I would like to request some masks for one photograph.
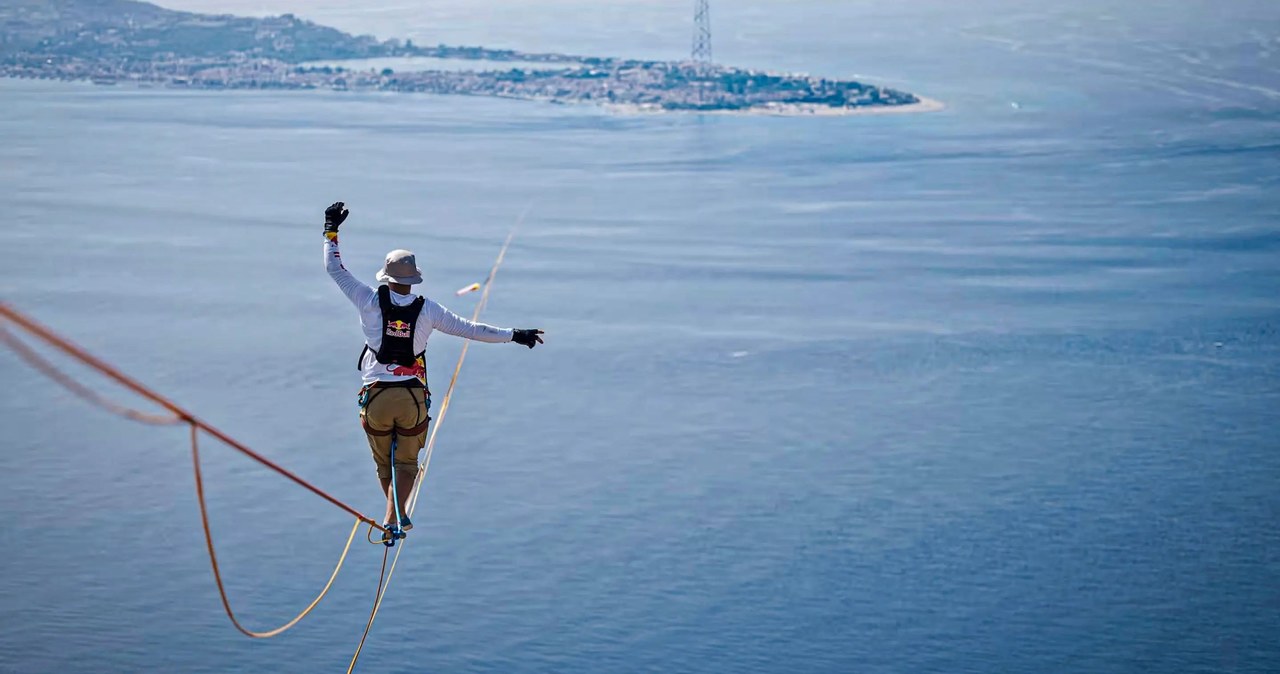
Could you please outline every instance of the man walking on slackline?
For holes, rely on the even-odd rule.
[[[386,529],[397,532],[409,531],[413,525],[403,510],[417,476],[419,452],[425,444],[431,400],[426,378],[425,347],[433,329],[468,339],[492,343],[513,342],[532,348],[543,341],[541,329],[503,329],[462,318],[431,299],[411,293],[411,286],[423,281],[413,253],[407,250],[392,250],[375,278],[383,284],[375,290],[355,278],[342,264],[338,244],[338,229],[350,213],[340,201],[325,210],[324,249],[326,271],[357,309],[366,342],[358,361],[364,387],[360,391],[361,420],[374,458],[383,494],[387,498]],[[392,488],[392,451],[394,446],[394,492]]]

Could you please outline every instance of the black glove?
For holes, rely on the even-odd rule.
[[[336,238],[339,226],[343,223],[349,214],[349,211],[345,207],[344,202],[336,202],[325,210],[325,217],[324,232],[326,236],[331,239]]]
[[[537,344],[544,343],[540,335],[544,334],[543,330],[533,329],[515,329],[513,332],[512,342],[526,346],[531,349]]]

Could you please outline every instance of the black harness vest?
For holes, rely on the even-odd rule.
[[[417,321],[426,299],[418,295],[413,302],[404,306],[395,305],[391,300],[389,286],[381,285],[377,290],[380,307],[382,340],[381,349],[375,350],[366,344],[361,352],[357,362],[357,369],[361,369],[361,365],[366,351],[372,352],[379,363],[413,367],[417,359],[425,354],[425,352],[415,354],[413,350]]]

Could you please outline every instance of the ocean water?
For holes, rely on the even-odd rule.
[[[1280,670],[1280,118],[1280,16],[1269,3],[1076,4],[1071,10],[1009,2],[864,4],[809,1],[715,6],[716,54],[728,63],[864,78],[944,101],[943,112],[822,119],[683,115],[620,116],[591,108],[462,97],[189,91],[0,80],[0,196],[5,218],[1,297],[367,513],[382,510],[355,406],[356,315],[321,269],[321,211],[341,198],[353,212],[342,233],[346,265],[370,282],[387,249],[414,248],[425,271],[424,292],[466,315],[479,299],[450,291],[483,278],[507,231],[528,212],[494,288],[485,321],[548,331],[543,348],[475,344],[463,369],[401,564],[360,663],[360,672],[1268,672]],[[222,615],[203,546],[183,430],[144,427],[109,416],[57,389],[5,352],[0,410],[0,672],[341,672],[354,649],[374,595],[381,549],[359,541],[328,598],[294,631],[268,642],[242,638]],[[169,5],[204,10],[298,13],[354,31],[413,39],[621,56],[676,57],[687,47],[687,2],[378,3],[183,0]],[[232,603],[251,628],[273,627],[305,605],[326,579],[351,523],[345,514],[210,440],[202,445],[214,532]],[[427,352],[434,390],[441,395],[461,344],[436,334]],[[95,389],[129,399],[110,384],[66,364]]]

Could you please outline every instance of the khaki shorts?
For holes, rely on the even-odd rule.
[[[386,387],[369,390],[369,402],[362,408],[360,415],[380,478],[389,479],[391,475],[390,455],[393,437],[395,440],[395,466],[397,474],[416,474],[418,467],[418,455],[425,443],[428,423],[429,398],[424,388]]]

